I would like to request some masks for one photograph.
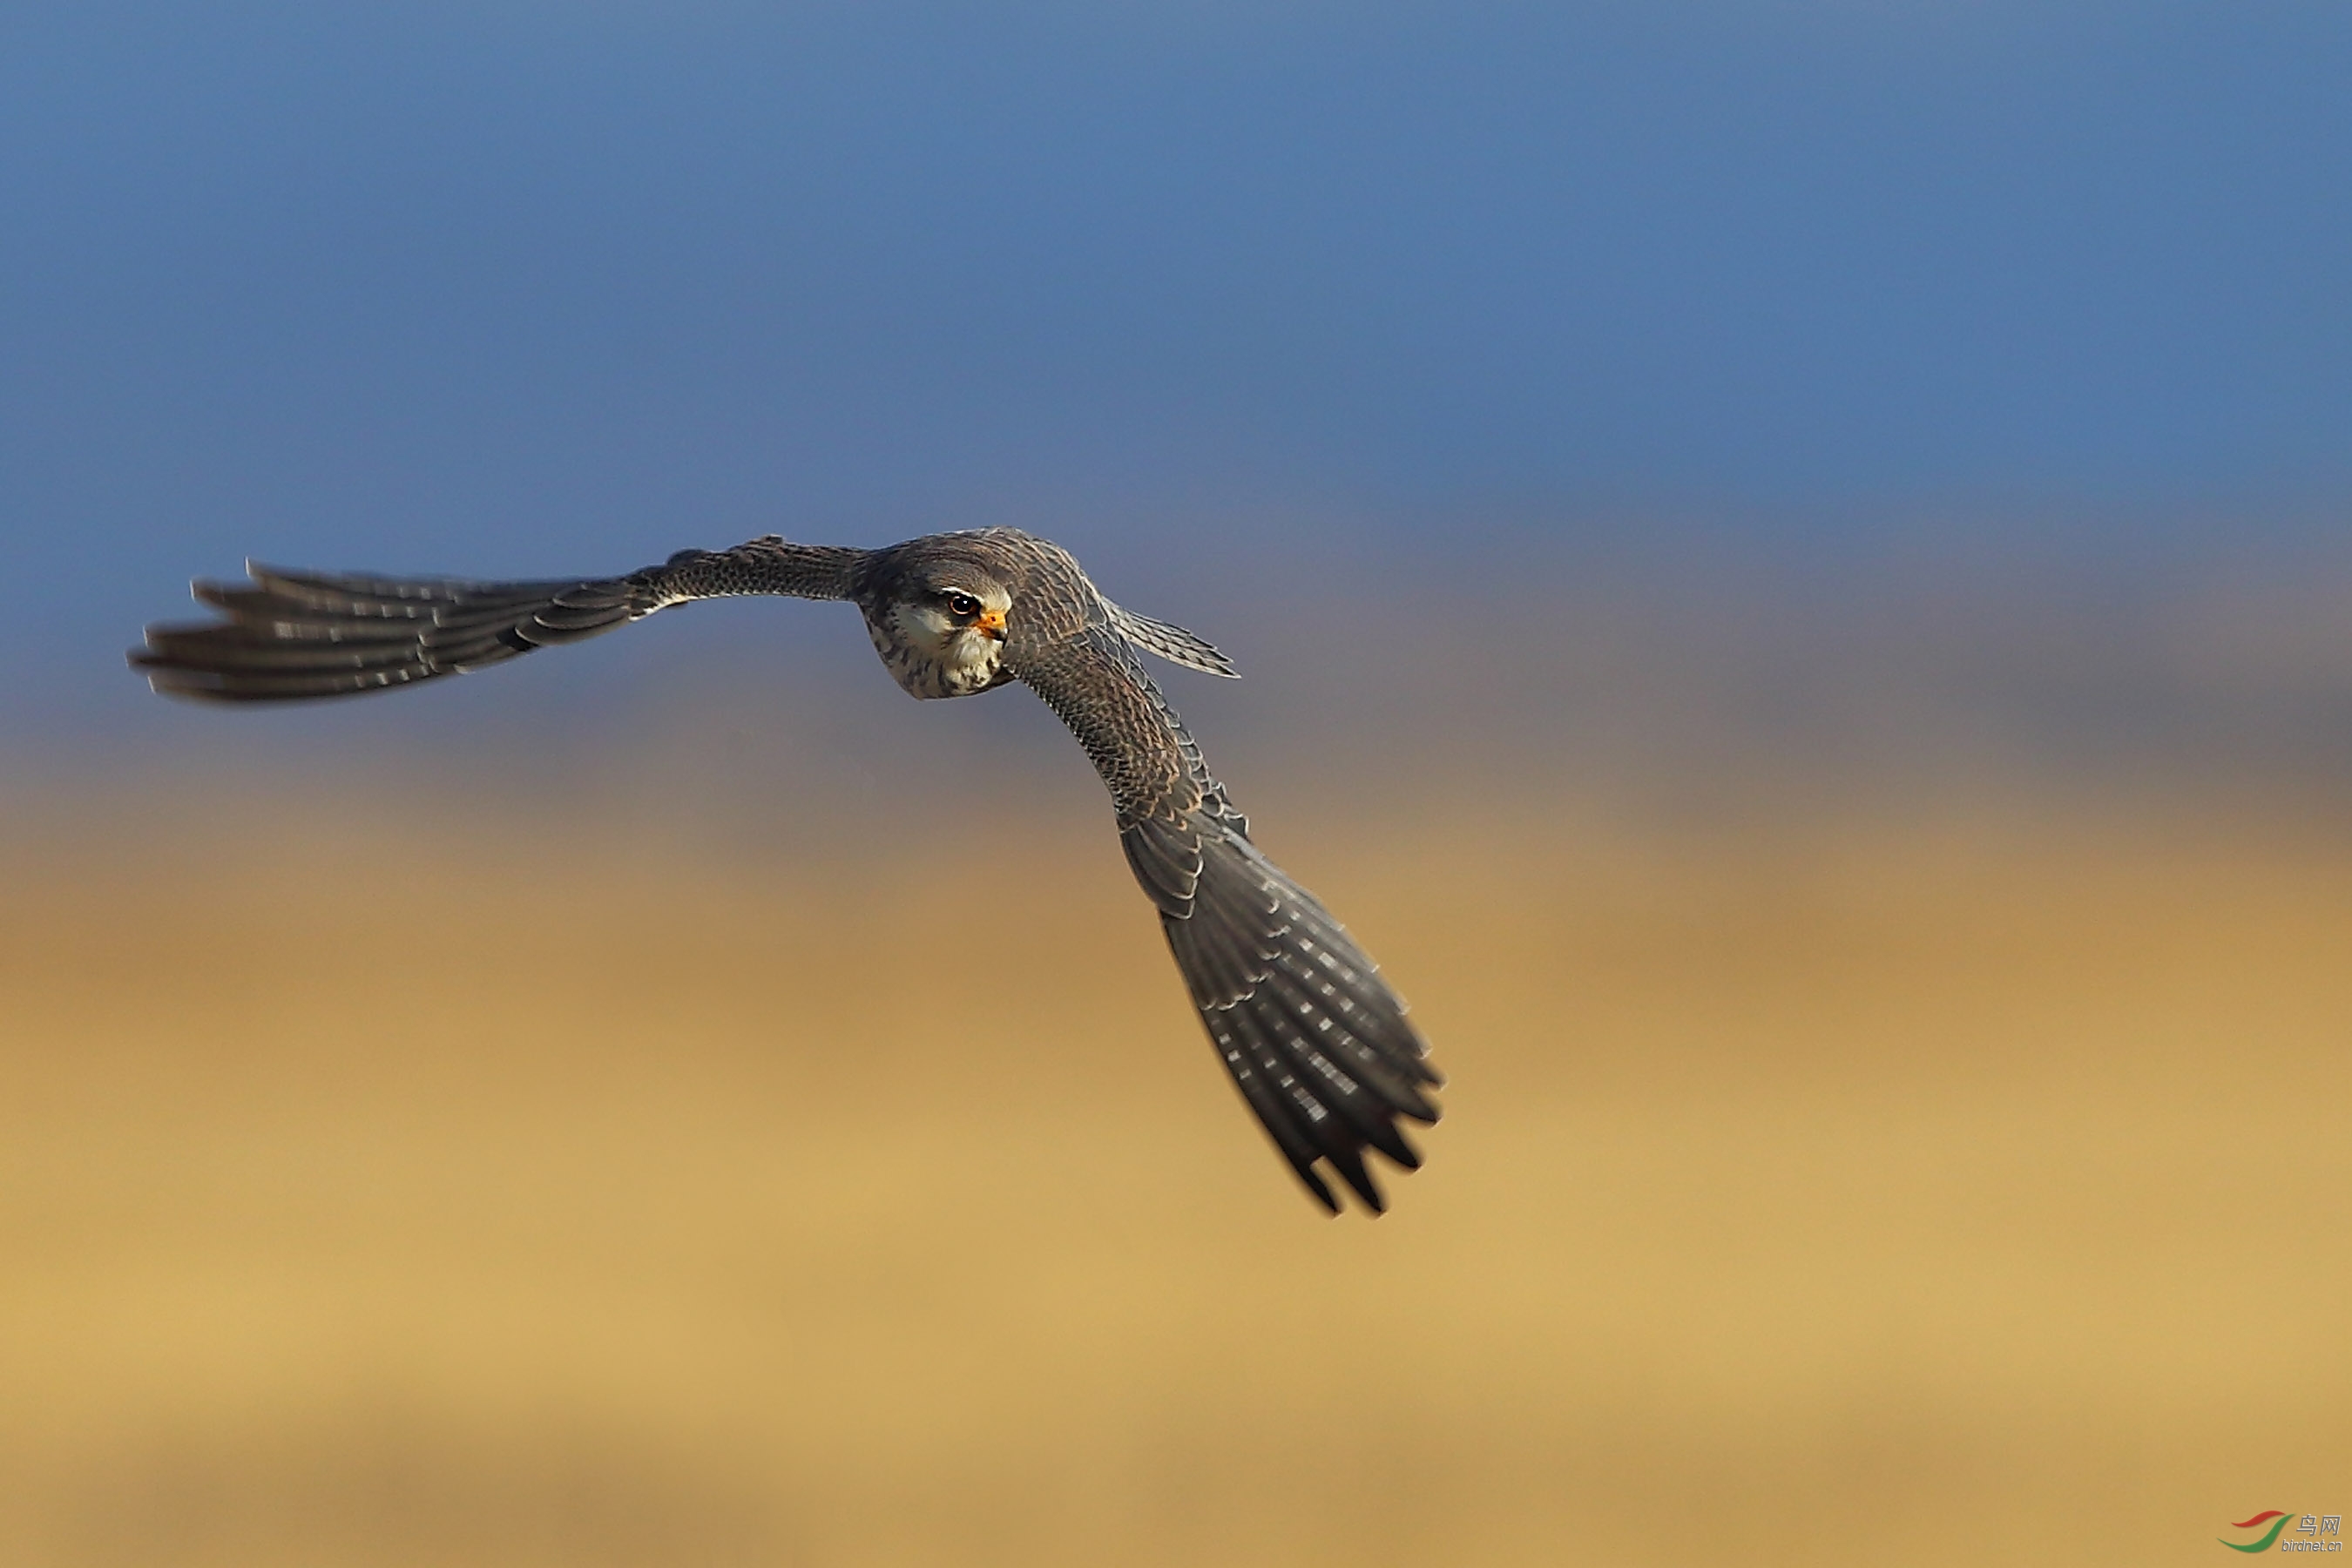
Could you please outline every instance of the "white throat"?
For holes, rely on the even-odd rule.
[[[888,605],[882,620],[868,618],[869,637],[895,680],[911,695],[920,699],[953,698],[973,694],[988,687],[998,676],[1003,645],[982,632],[959,625],[929,606],[901,603]]]

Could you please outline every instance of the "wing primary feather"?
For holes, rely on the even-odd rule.
[[[1391,1052],[1371,1045],[1317,1004],[1285,969],[1276,968],[1265,977],[1264,994],[1292,1016],[1301,1037],[1335,1058],[1340,1068],[1381,1100],[1388,1115],[1402,1115],[1425,1123],[1434,1123],[1439,1112],[1420,1092],[1413,1079]],[[1384,1146],[1382,1151],[1406,1165],[1418,1163]]]
[[[617,577],[496,583],[296,571],[247,561],[247,584],[197,581],[192,592],[224,618],[198,626],[157,625],[129,659],[164,694],[220,701],[266,701],[355,694],[474,670],[546,647],[586,640],[672,605],[703,597],[759,594],[822,598],[853,597],[870,552],[845,547],[796,544],[771,536],[726,551],[682,551],[665,564]]]
[[[1203,1015],[1204,1021],[1234,1083],[1300,1182],[1327,1210],[1335,1215],[1341,1211],[1339,1203],[1314,1167],[1319,1152],[1312,1139],[1305,1131],[1265,1063],[1256,1054],[1256,1042],[1246,1039],[1229,1015]]]
[[[1261,1012],[1244,1005],[1228,1012],[1236,1037],[1252,1042],[1252,1054],[1273,1086],[1293,1125],[1311,1145],[1314,1154],[1328,1163],[1374,1213],[1384,1212],[1385,1200],[1363,1164],[1360,1151],[1364,1144],[1352,1127],[1301,1074],[1306,1065],[1293,1058]]]
[[[1423,1157],[1397,1123],[1400,1118],[1434,1123],[1440,1110],[1422,1090],[1441,1081],[1402,1003],[1362,949],[1327,910],[1255,847],[1243,817],[1158,688],[1142,670],[1135,651],[1156,652],[1150,632],[1122,614],[1046,648],[1025,650],[1016,671],[1071,728],[1111,793],[1129,867],[1160,911],[1171,952],[1208,1034],[1244,1099],[1299,1179],[1327,1208],[1339,1205],[1317,1167],[1326,1164],[1375,1214],[1386,1205],[1364,1151],[1376,1150],[1404,1170],[1418,1168]]]

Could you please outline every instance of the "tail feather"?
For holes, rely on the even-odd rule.
[[[1105,601],[1113,626],[1129,643],[1157,657],[1187,668],[1228,679],[1239,678],[1230,658],[1204,638],[1182,627],[1138,614]]]

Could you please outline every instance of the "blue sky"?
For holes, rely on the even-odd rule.
[[[126,635],[240,557],[489,574],[612,569],[768,529],[871,542],[959,522],[1028,521],[1132,573],[1173,569],[1192,533],[1264,531],[1412,552],[1441,529],[1603,541],[1669,520],[1733,552],[1866,552],[1882,531],[2019,528],[2105,552],[2326,548],[2352,489],[2352,12],[2329,4],[1217,5],[246,5],[8,7],[0,21],[0,517],[40,599],[0,636],[19,677],[9,712],[112,707]]]

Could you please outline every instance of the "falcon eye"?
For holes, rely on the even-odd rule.
[[[951,594],[948,597],[949,607],[956,615],[965,616],[977,615],[982,608],[981,602],[972,595],[960,592]]]

